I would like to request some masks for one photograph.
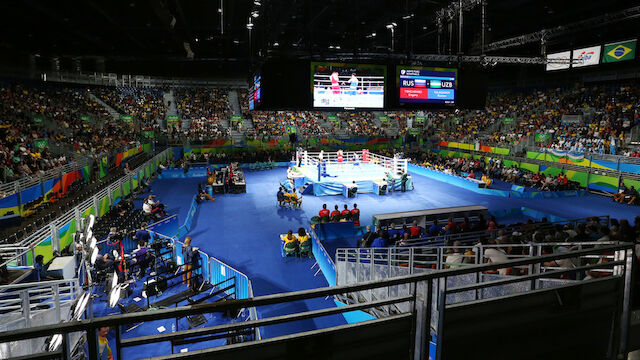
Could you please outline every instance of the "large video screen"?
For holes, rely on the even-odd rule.
[[[326,63],[312,62],[311,66],[313,106],[319,108],[384,108],[384,93],[386,73],[386,66],[376,65],[336,63]]]
[[[254,77],[249,89],[249,93],[248,104],[249,110],[253,110],[261,104],[261,74],[257,73]]]
[[[397,66],[397,81],[399,93],[399,101],[401,104],[414,103],[455,105],[457,84],[457,69],[453,68],[423,67],[409,67]]]

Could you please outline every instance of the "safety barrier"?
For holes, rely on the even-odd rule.
[[[483,239],[495,238],[500,230],[508,234],[518,231],[525,231],[521,228],[526,225],[510,225],[504,228],[500,228],[493,230],[488,230],[451,234],[447,235],[425,236],[420,238],[404,240],[402,246],[411,247],[424,246],[442,244],[451,244],[456,241],[458,241],[464,244],[471,243],[476,243]],[[569,224],[573,225],[574,230],[581,223],[589,223],[595,219],[603,226],[609,227],[610,218],[607,214],[606,216],[595,216],[586,218],[582,218],[563,220],[544,222],[539,222],[531,224],[526,224],[528,230],[533,231],[537,229],[545,228],[549,229],[559,225],[563,226]],[[526,208],[523,208],[526,212]]]
[[[366,350],[387,354],[402,354],[402,358],[426,359],[432,338],[436,345],[432,354],[436,359],[456,347],[447,341],[455,337],[459,349],[459,333],[447,330],[455,327],[456,314],[465,309],[472,313],[479,306],[530,305],[523,310],[508,313],[509,316],[494,316],[492,324],[506,324],[514,317],[526,315],[528,310],[546,313],[545,319],[532,320],[546,324],[560,322],[562,318],[578,312],[580,316],[587,316],[581,304],[595,296],[606,301],[602,321],[595,324],[598,334],[607,337],[597,346],[597,351],[610,354],[614,358],[625,353],[627,346],[633,250],[633,244],[618,244],[557,254],[532,257],[499,263],[415,274],[378,281],[264,296],[230,302],[218,302],[100,318],[79,322],[72,322],[0,333],[0,343],[60,334],[64,337],[73,332],[84,332],[88,341],[88,358],[97,358],[98,348],[97,328],[108,326],[116,330],[114,351],[120,355],[123,347],[178,340],[196,336],[211,336],[230,337],[238,332],[301,320],[307,320],[359,310],[369,311],[390,307],[389,315],[359,323],[290,334],[286,336],[264,340],[258,340],[177,354],[166,354],[162,358],[192,359],[217,357],[266,359],[276,353],[286,357],[311,357],[319,351],[326,357],[345,357],[366,343]],[[324,308],[256,320],[167,333],[162,336],[137,337],[123,340],[119,329],[122,325],[224,311],[236,311],[243,308],[277,305],[284,308],[294,301],[335,296],[348,299],[364,293],[380,294],[374,300],[361,297],[345,306]],[[486,273],[508,268],[538,268],[540,264],[574,258],[609,257],[613,253],[613,261],[577,266],[573,268],[531,273],[526,275],[489,279],[464,283],[455,280],[462,278],[476,278]],[[480,302],[464,299],[457,301],[460,296],[492,288],[534,283],[537,290],[511,295],[497,294],[493,298]],[[570,282],[552,281],[539,288],[540,280],[598,269],[612,269],[609,275],[599,279]],[[509,338],[525,342],[516,349],[529,352],[549,351],[535,346],[539,340],[532,336],[519,336],[515,333]],[[494,346],[488,349],[497,358],[514,357],[513,348],[505,346]],[[585,322],[568,321],[562,329],[566,334],[576,332],[583,334]],[[69,356],[68,352],[62,347],[56,351],[31,355],[36,358]],[[558,307],[558,301],[565,298],[569,300]],[[475,328],[461,320],[469,331]],[[292,346],[303,342],[309,346]],[[372,333],[385,334],[372,338]]]
[[[123,197],[128,195],[139,186],[139,179],[144,178],[149,178],[154,171],[158,168],[158,164],[171,154],[171,149],[167,149],[101,190],[91,197],[17,243],[12,244],[0,245],[0,257],[5,258],[1,265],[20,266],[30,266],[37,255],[43,255],[45,263],[53,258],[53,252],[62,250],[73,242],[73,235],[80,226],[80,220],[90,215],[99,217],[105,214],[110,207],[118,203]]]
[[[253,297],[253,291],[251,283],[247,275],[239,271],[225,263],[209,255],[201,250],[197,250],[198,257],[196,261],[200,267],[193,272],[202,276],[204,280],[212,284],[216,284],[229,281],[230,279],[234,279],[235,286],[232,293],[230,289],[226,291],[227,295],[231,295],[238,299],[245,299]],[[157,236],[163,237],[171,240],[173,248],[173,257],[176,261],[176,265],[184,265],[182,249],[185,243],[180,240],[185,237],[191,229],[191,225],[196,214],[198,204],[194,195],[191,204],[183,225],[179,227],[176,235],[168,236],[153,230],[163,230],[160,227],[156,228],[155,224],[150,225],[149,229]],[[257,320],[257,313],[255,308],[248,308],[250,320]],[[259,339],[260,335],[259,330],[256,328],[255,336]],[[169,229],[175,229],[171,225]]]
[[[579,183],[581,187],[592,190],[614,193],[618,191],[618,186],[621,180],[628,186],[633,186],[637,189],[640,188],[640,166],[637,159],[620,157],[617,162],[606,160],[598,160],[591,156],[587,159],[573,160],[544,153],[527,152],[527,158],[494,154],[487,154],[473,150],[457,149],[453,151],[438,149],[432,149],[444,156],[471,157],[478,159],[484,156],[489,156],[495,159],[501,159],[505,166],[515,166],[522,169],[534,172],[541,172],[546,175],[555,176],[562,172],[572,181]]]

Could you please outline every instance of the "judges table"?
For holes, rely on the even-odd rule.
[[[63,279],[73,279],[75,275],[75,256],[67,256],[65,257],[57,257],[53,259],[47,270],[50,272],[56,272],[56,274],[62,276]]]

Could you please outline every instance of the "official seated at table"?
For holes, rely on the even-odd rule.
[[[44,263],[44,255],[37,255],[35,259],[35,263],[34,267],[35,273],[35,281],[43,281],[63,279],[61,278],[63,277],[58,274],[47,271],[47,267]]]

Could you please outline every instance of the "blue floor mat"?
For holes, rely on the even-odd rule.
[[[638,212],[637,207],[612,203],[608,198],[595,195],[572,198],[546,199],[515,199],[479,194],[442,182],[418,175],[413,175],[415,190],[404,193],[397,192],[384,196],[360,193],[356,199],[346,199],[341,196],[318,197],[304,196],[301,210],[284,209],[277,206],[276,197],[278,185],[286,176],[286,168],[280,168],[267,171],[246,173],[247,193],[219,195],[215,203],[205,202],[201,204],[189,235],[193,237],[193,244],[212,256],[247,274],[252,282],[255,296],[323,287],[328,285],[323,276],[313,276],[315,271],[310,270],[314,260],[308,259],[284,260],[281,256],[279,235],[303,227],[308,228],[311,217],[315,216],[325,202],[328,207],[357,204],[361,211],[361,225],[370,225],[373,214],[391,212],[469,205],[482,205],[492,210],[508,209],[525,207],[566,218],[573,218],[609,214],[616,218],[634,218]],[[165,204],[171,213],[178,213],[182,222],[198,185],[203,179],[161,179],[152,184],[153,193]],[[263,332],[263,337],[270,337],[346,323],[341,315],[267,327]],[[259,317],[266,317],[329,307],[334,302],[330,299],[315,299],[290,304],[258,308]],[[510,220],[527,220],[523,217]]]

